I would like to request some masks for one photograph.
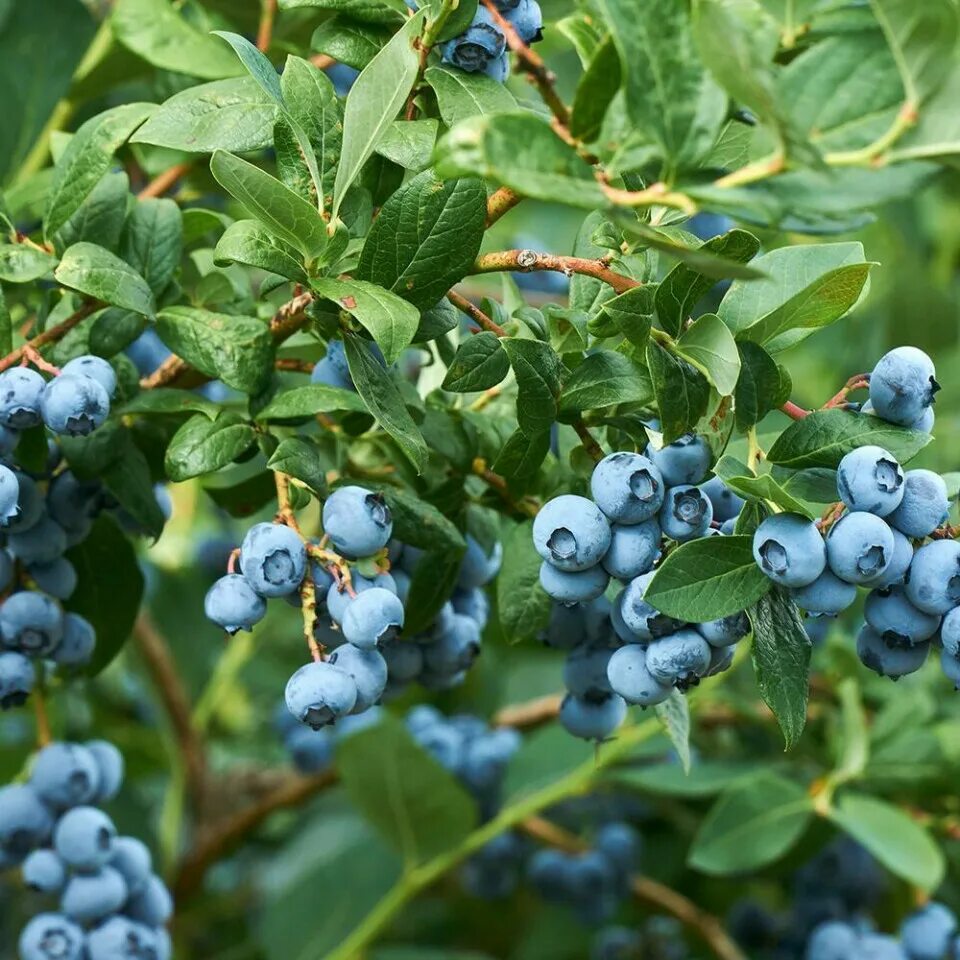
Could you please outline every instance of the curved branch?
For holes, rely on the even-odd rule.
[[[192,169],[192,163],[188,161],[176,164],[154,177],[136,196],[140,200],[162,196]]]
[[[483,329],[494,334],[498,337],[508,336],[506,330],[494,321],[469,300],[452,289],[447,295],[447,300],[461,311],[466,314]]]
[[[473,274],[508,271],[530,272],[535,271],[550,271],[562,273],[569,277],[575,274],[586,275],[607,282],[618,294],[642,285],[641,282],[611,270],[606,259],[591,259],[542,253],[524,249],[503,251],[481,255],[476,261],[471,272]]]
[[[89,316],[105,305],[98,301],[92,301],[82,306],[65,320],[38,335],[0,360],[0,372],[14,366],[32,351],[37,350],[48,343],[57,342]]]

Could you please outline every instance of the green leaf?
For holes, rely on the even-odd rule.
[[[253,318],[216,313],[204,309],[185,306],[174,306],[161,311],[157,319],[157,332],[168,347],[190,364],[208,376],[220,379],[229,386],[246,393],[257,394],[269,380],[273,363],[274,347],[268,326],[262,321]]]
[[[12,337],[12,322],[2,285],[0,285],[0,355],[7,355],[13,350]]]
[[[110,357],[127,347],[146,329],[147,319],[138,313],[117,308],[109,308],[95,315],[89,330],[89,350],[99,356]]]
[[[282,183],[249,162],[218,149],[211,159],[211,172],[220,185],[238,200],[275,235],[300,251],[307,259],[315,259],[324,251],[328,241],[326,225],[317,208]]]
[[[801,785],[774,774],[762,774],[731,787],[718,800],[701,823],[690,850],[688,862],[691,867],[708,874],[720,876],[751,872],[782,857],[801,837],[813,814],[812,801]]]
[[[908,159],[948,157],[960,152],[960,113],[955,109],[960,95],[960,65],[955,65],[937,93],[931,97],[920,112],[916,125],[902,136],[891,150],[889,156],[892,162]]]
[[[272,63],[262,52],[247,39],[235,33],[227,31],[213,30],[211,34],[219,37],[229,44],[247,72],[268,97],[282,107],[285,105],[279,77]]]
[[[362,71],[350,91],[345,105],[342,149],[334,187],[332,214],[335,219],[348,191],[405,101],[417,77],[420,59],[412,41],[419,34],[426,14],[421,10],[407,20],[404,25]]]
[[[830,819],[865,848],[893,873],[913,885],[929,892],[935,891],[940,885],[946,870],[944,855],[927,830],[914,821],[907,813],[884,801],[871,797],[845,792],[829,813]]]
[[[737,345],[729,328],[714,314],[703,314],[684,330],[676,345],[676,353],[687,360],[700,370],[721,396],[732,395],[739,378],[741,366]]]
[[[0,244],[0,281],[15,283],[30,283],[52,273],[57,263],[57,257],[40,249],[20,243],[15,244]]]
[[[656,289],[655,299],[657,318],[665,330],[675,337],[679,334],[685,321],[692,315],[694,306],[711,290],[715,282],[713,278],[701,273],[688,264],[681,263],[674,266]],[[746,263],[753,259],[759,250],[760,242],[755,236],[743,230],[735,229],[705,242],[699,249],[701,253],[709,253],[733,262]]]
[[[542,562],[533,545],[532,532],[532,521],[525,521],[513,529],[505,543],[503,565],[496,581],[498,614],[506,640],[511,643],[532,639],[548,625],[553,602],[539,583],[539,571]]]
[[[673,746],[680,763],[681,768],[685,774],[689,774],[691,767],[691,756],[689,739],[690,735],[690,713],[687,698],[675,689],[670,695],[668,699],[655,706],[655,711],[663,726]]]
[[[592,167],[553,131],[548,121],[529,112],[475,116],[459,122],[438,144],[435,159],[436,173],[442,177],[477,176],[508,187],[527,197],[592,209],[606,204],[605,196],[593,176]]]
[[[520,428],[530,436],[550,427],[556,418],[560,391],[562,365],[558,356],[548,345],[539,341],[514,338],[503,338],[501,342],[510,360],[518,384],[517,417]]]
[[[297,250],[262,227],[257,220],[240,220],[231,224],[221,236],[215,249],[214,262],[221,266],[237,263],[261,269],[304,284],[308,283],[308,278]]]
[[[145,280],[129,265],[102,247],[86,242],[79,242],[66,249],[54,275],[59,283],[111,305],[125,308],[147,316],[153,316],[155,307],[153,295]]]
[[[394,121],[390,126],[376,148],[376,152],[399,166],[414,172],[420,172],[430,165],[439,127],[439,120],[430,118],[421,120],[405,121]]]
[[[790,493],[770,474],[753,475],[746,466],[731,456],[725,454],[714,467],[714,472],[723,479],[726,484],[738,494],[747,499],[772,503],[784,510],[806,516],[810,519],[814,519],[819,515]]]
[[[143,390],[120,407],[118,413],[122,416],[139,414],[144,415],[168,415],[201,413],[213,420],[221,413],[219,406],[195,392],[176,388],[158,387],[148,390]]]
[[[124,535],[109,516],[102,515],[96,519],[89,535],[79,544],[67,551],[66,556],[77,572],[77,587],[65,605],[67,609],[84,617],[95,628],[97,643],[92,659],[87,669],[88,674],[94,676],[100,673],[117,655],[131,634],[139,609],[144,587],[144,580],[131,540]]]
[[[338,14],[322,22],[314,32],[311,41],[311,48],[357,70],[362,70],[392,37],[392,31],[386,27],[354,21]]]
[[[431,629],[439,613],[455,588],[460,570],[462,553],[445,548],[437,551],[428,551],[422,556],[413,573],[406,603],[405,631],[412,636]]]
[[[647,589],[645,599],[654,607],[672,617],[690,622],[704,622],[736,614],[762,598],[770,589],[771,583],[757,566],[752,554],[752,538],[748,536],[702,538],[684,543],[667,555]]]
[[[268,465],[272,470],[279,471],[303,482],[318,496],[324,495],[327,489],[326,473],[316,445],[301,437],[289,437],[282,440],[268,461]]]
[[[468,118],[479,115],[492,115],[514,111],[517,106],[515,99],[502,83],[483,74],[468,73],[451,66],[440,65],[428,67],[424,77],[436,94],[441,117],[448,128]]]
[[[400,21],[403,8],[390,0],[279,0],[279,10],[290,10],[304,8],[316,8],[341,13],[350,18],[365,23],[396,23]]]
[[[313,281],[312,285],[316,294],[332,301],[356,319],[371,335],[383,351],[388,364],[395,362],[403,351],[411,342],[419,324],[420,315],[417,308],[395,294],[374,283],[361,280],[340,280],[332,278],[321,278]]]
[[[878,418],[840,409],[826,409],[812,412],[802,419],[791,424],[777,439],[766,456],[770,463],[797,469],[807,467],[824,467],[835,468],[846,454],[863,445],[877,445],[889,451],[901,463],[907,462],[930,442],[931,436],[927,433],[890,424]]]
[[[762,347],[749,341],[737,344],[741,363],[740,373],[734,393],[734,411],[738,429],[745,431],[761,421],[767,414],[778,406],[781,399],[781,375],[776,363]]]
[[[849,677],[840,682],[838,690],[841,708],[836,765],[830,776],[834,785],[861,778],[868,765],[870,752],[870,731],[858,683],[854,678]]]
[[[182,216],[179,207],[172,199],[146,199],[137,201],[127,217],[119,255],[144,278],[154,295],[159,296],[169,284],[180,264],[183,231]]]
[[[145,143],[193,153],[211,153],[218,149],[240,153],[253,152],[267,147],[272,143],[273,128],[279,114],[279,106],[249,77],[236,77],[190,87],[175,94],[158,107],[130,140],[135,143]]]
[[[654,763],[613,769],[612,773],[617,783],[656,795],[694,799],[716,795],[729,787],[755,775],[761,767],[759,763],[704,759],[697,759],[687,773],[677,764]]]
[[[102,178],[67,222],[51,237],[55,248],[60,253],[75,242],[86,241],[93,242],[113,252],[118,252],[126,218],[129,200],[129,180],[125,172],[111,171]]]
[[[246,452],[257,439],[253,427],[234,414],[225,412],[212,422],[206,415],[198,414],[185,421],[172,438],[165,454],[165,469],[170,480],[178,482],[216,471],[231,463]]]
[[[645,131],[656,143],[672,169],[695,164],[712,146],[726,117],[726,96],[705,69],[694,47],[687,4],[681,0],[600,0],[623,64],[627,111],[634,127]]]
[[[44,235],[49,239],[70,219],[108,171],[113,161],[113,155],[156,108],[150,103],[129,103],[108,110],[93,117],[82,124],[70,141],[55,169],[54,180],[49,192],[44,220]]]
[[[456,846],[476,824],[476,804],[457,779],[416,743],[399,720],[386,716],[375,726],[352,735],[337,752],[337,767],[351,803],[402,855],[405,863],[413,866]]]
[[[418,471],[422,469],[429,452],[420,432],[409,413],[397,388],[379,361],[373,357],[368,345],[359,336],[347,334],[344,338],[345,349],[350,373],[359,394],[380,425],[394,440]]]
[[[635,346],[645,350],[655,311],[655,288],[649,285],[643,285],[631,289],[603,303],[600,312],[611,320],[619,331]]]
[[[779,721],[787,750],[798,742],[806,722],[811,644],[798,609],[788,594],[778,588],[773,588],[748,610],[754,637],[752,654],[757,681],[762,697]]]
[[[265,407],[257,415],[258,420],[271,421],[295,420],[323,413],[348,412],[367,412],[367,408],[362,399],[355,393],[351,391],[318,383],[297,387],[281,392]]]
[[[585,357],[583,361],[564,382],[559,405],[559,413],[561,417],[579,416],[584,410],[601,408],[623,403],[643,403],[652,399],[652,384],[648,372],[640,365],[622,353],[610,350],[598,349]]]
[[[449,366],[442,385],[443,389],[458,392],[471,392],[489,389],[500,383],[506,376],[510,368],[510,361],[495,334],[488,332],[481,332],[461,342],[453,359]]]
[[[494,471],[507,478],[518,479],[530,478],[536,474],[550,450],[551,436],[549,428],[528,435],[518,428],[510,436],[501,448],[493,464]]]
[[[235,76],[239,71],[236,59],[219,41],[196,27],[178,13],[168,0],[118,0],[110,17],[114,35],[119,42],[152,65],[161,69],[208,79]]]
[[[597,138],[606,112],[622,81],[620,57],[616,44],[612,36],[608,36],[600,45],[593,56],[589,65],[578,83],[571,114],[570,131],[573,136],[588,143]]]
[[[693,429],[699,420],[706,414],[710,390],[709,385],[703,375],[685,360],[671,353],[651,339],[646,346],[646,357],[659,411],[664,442],[669,443]]]
[[[157,501],[149,465],[146,456],[134,443],[129,431],[124,431],[121,435],[123,439],[117,457],[100,474],[100,478],[121,507],[144,532],[155,539],[162,533],[165,522],[165,516]]]
[[[432,306],[470,272],[480,248],[486,216],[486,192],[481,181],[474,179],[458,179],[442,182],[429,170],[406,183],[384,204],[366,239],[357,270],[358,277],[375,283],[403,297],[422,309]]]
[[[582,66],[585,70],[589,65],[603,39],[601,31],[603,25],[596,22],[595,18],[585,12],[579,12],[563,18],[555,22],[554,27],[574,48]]]
[[[432,504],[419,498],[415,493],[393,486],[380,486],[380,490],[392,514],[395,538],[404,543],[427,550],[447,549],[459,554],[466,550],[466,542],[457,527]]]

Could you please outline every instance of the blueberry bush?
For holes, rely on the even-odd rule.
[[[36,960],[960,960],[960,700],[960,490],[957,302],[960,289],[960,6],[953,0],[0,0],[0,530],[0,959]]]

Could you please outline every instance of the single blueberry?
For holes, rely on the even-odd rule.
[[[117,747],[105,740],[93,740],[85,743],[85,747],[94,756],[99,774],[99,780],[97,792],[94,798],[94,802],[100,804],[115,798],[119,792],[123,782],[125,771],[125,765],[123,755]]]
[[[46,384],[40,400],[42,418],[47,427],[55,433],[75,437],[88,435],[105,421],[110,411],[109,395],[100,382],[89,377],[69,375],[61,373]]]
[[[27,657],[17,652],[0,652],[0,710],[7,710],[13,707],[19,707],[25,703],[35,684],[35,673],[33,664]]]
[[[530,44],[540,41],[543,36],[543,19],[541,9],[537,0],[521,0],[516,6],[507,13],[507,18],[525,44]]]
[[[620,598],[620,614],[626,628],[644,642],[668,635],[685,626],[683,622],[674,619],[656,609],[644,599],[647,588],[654,577],[649,573],[636,578],[626,586]]]
[[[948,949],[957,933],[958,926],[955,914],[947,907],[941,903],[929,902],[906,918],[900,927],[900,939],[903,947],[911,960],[942,960],[947,954]]]
[[[325,356],[315,365],[311,375],[311,383],[318,383],[346,390],[356,390],[348,368],[343,342],[335,339],[329,342]]]
[[[611,576],[624,581],[631,580],[651,570],[660,556],[661,530],[657,520],[651,519],[636,524],[626,525],[614,523],[611,528],[611,538],[610,545],[601,562],[603,567]]]
[[[912,543],[903,533],[891,527],[894,538],[894,551],[889,565],[880,577],[869,580],[864,585],[872,588],[881,589],[903,582],[911,565],[914,554],[914,548]]]
[[[652,676],[659,682],[665,685],[673,685],[683,690],[696,685],[709,668],[711,659],[711,648],[704,638],[693,628],[685,628],[670,635],[657,640],[650,644],[646,652],[646,665]]]
[[[67,811],[57,823],[53,836],[54,848],[62,860],[76,870],[87,871],[97,870],[109,863],[113,853],[113,842],[117,832],[112,820],[98,808],[91,806],[77,806]]]
[[[63,810],[92,802],[99,790],[99,769],[95,758],[89,750],[78,744],[55,742],[43,748],[35,759],[31,772],[30,783],[42,800],[54,809]]]
[[[742,611],[719,619],[693,625],[696,629],[711,646],[719,648],[731,646],[747,635],[751,629],[750,622],[745,612]]]
[[[864,620],[890,644],[909,646],[929,639],[936,633],[941,621],[939,616],[922,612],[910,602],[902,586],[894,586],[881,591],[873,590],[867,597],[864,608]]]
[[[506,51],[495,59],[489,60],[482,72],[498,82],[505,83],[510,75],[510,61],[509,52]],[[529,276],[526,274],[519,274],[515,276]]]
[[[387,664],[389,681],[393,682],[404,683],[414,681],[423,669],[423,648],[418,643],[405,641],[398,638],[383,645],[380,652]]]
[[[857,596],[857,589],[855,585],[840,579],[829,569],[825,569],[816,580],[806,586],[795,588],[791,591],[792,598],[800,608],[812,614],[819,615],[836,616],[853,604]]]
[[[666,492],[664,501],[659,514],[659,522],[664,536],[680,542],[704,536],[710,528],[712,517],[712,503],[699,487],[691,485],[671,486]]]
[[[427,670],[440,676],[450,676],[470,668],[479,654],[481,647],[481,637],[476,622],[459,614],[453,614],[451,626],[437,634],[433,642],[423,646],[424,665]]]
[[[48,562],[32,564],[28,568],[28,573],[38,588],[45,593],[61,601],[66,600],[74,593],[78,580],[76,569],[70,561],[64,557],[60,556]]]
[[[886,522],[881,518],[869,513],[856,512],[846,514],[832,526],[826,539],[827,560],[831,571],[839,578],[851,584],[865,584],[884,575],[892,559],[895,545],[892,531]]]
[[[34,591],[27,590],[10,595],[0,606],[0,635],[5,646],[31,657],[43,657],[54,653],[62,638],[64,629],[64,618],[59,605],[47,596]]]
[[[498,541],[488,553],[472,535],[466,534],[467,549],[464,555],[458,577],[458,586],[463,589],[471,589],[484,586],[494,579],[499,571],[503,558],[502,544]]]
[[[41,421],[40,403],[47,382],[40,374],[28,367],[15,367],[0,373],[0,423],[9,428],[17,430],[25,430],[38,425]]]
[[[564,685],[569,692],[579,697],[593,699],[601,699],[611,691],[607,670],[612,653],[611,649],[597,648],[587,645],[579,645],[569,652],[565,660],[563,672]]]
[[[128,917],[119,915],[111,917],[90,931],[87,936],[87,955],[90,960],[149,960],[155,942],[152,932]]]
[[[362,649],[351,644],[344,644],[330,656],[329,663],[348,674],[353,680],[357,689],[357,697],[352,713],[356,714],[363,713],[379,701],[383,694],[388,678],[388,667],[385,659],[375,648]]]
[[[7,539],[8,550],[27,566],[50,564],[59,559],[67,548],[67,538],[66,531],[50,517],[45,515],[28,529],[9,533]]]
[[[41,913],[31,919],[24,928],[19,939],[19,953],[21,960],[81,960],[86,956],[84,931],[76,924],[61,914],[53,913]],[[114,960],[124,955],[115,953],[113,957],[101,956],[91,956],[91,960]]]
[[[72,612],[67,612],[63,618],[63,637],[53,653],[53,658],[58,665],[68,667],[80,667],[89,663],[96,645],[96,635],[93,627],[84,617]]]
[[[646,652],[643,647],[637,644],[629,644],[615,651],[609,659],[607,667],[607,676],[610,687],[629,704],[646,707],[655,705],[667,699],[672,691],[672,686],[660,683],[649,671],[646,664]]]
[[[241,630],[251,631],[254,625],[266,616],[266,601],[253,587],[245,576],[237,574],[227,574],[215,582],[207,592],[204,602],[204,612],[208,618],[232,635]]]
[[[877,415],[890,422],[908,426],[920,419],[926,409],[933,404],[935,394],[939,389],[932,360],[922,351],[912,346],[898,347],[884,355],[876,365],[870,377],[870,402]]]
[[[541,585],[547,594],[558,603],[569,604],[583,603],[598,598],[605,591],[610,577],[600,564],[575,572],[562,571],[546,560],[541,564],[539,576]]]
[[[128,891],[122,875],[108,866],[93,872],[77,872],[72,875],[63,891],[60,903],[61,911],[71,919],[82,924],[90,924],[103,919],[121,909],[127,901]]]
[[[26,886],[35,891],[46,893],[59,893],[65,885],[67,878],[67,869],[65,863],[52,849],[42,848],[32,852],[24,861],[22,867],[22,877]]]
[[[20,494],[20,484],[17,474],[5,465],[0,464],[0,524],[6,525],[8,521],[18,516],[20,512],[19,502]]]
[[[306,572],[307,554],[305,545],[299,535],[288,526],[265,522],[257,524],[248,531],[241,545],[239,560],[243,575],[257,593],[264,597],[279,597],[292,593],[298,589]]]
[[[857,638],[857,653],[862,663],[880,676],[888,677],[895,680],[920,669],[927,658],[930,645],[927,641],[909,646],[892,644],[866,623],[861,629]]]
[[[0,853],[19,863],[31,852],[49,839],[54,824],[52,815],[39,794],[31,785],[13,784],[0,788]]]
[[[818,529],[812,521],[798,514],[782,513],[767,518],[758,526],[753,539],[753,554],[758,565],[768,578],[781,585],[789,587],[802,587],[814,582],[826,568],[826,547]]]
[[[713,508],[713,519],[718,522],[723,523],[736,519],[740,513],[745,501],[726,485],[720,477],[714,476],[700,487],[710,500]]]
[[[87,354],[77,357],[67,362],[61,369],[61,374],[82,376],[94,379],[102,386],[108,397],[112,397],[115,392],[117,384],[117,379],[115,371],[109,362],[101,357]]]
[[[370,556],[385,548],[392,534],[393,526],[391,512],[382,495],[358,486],[345,486],[333,491],[324,504],[322,514],[323,529],[337,550],[344,555],[353,558]]]
[[[587,498],[569,494],[556,497],[544,504],[534,520],[533,537],[535,548],[541,557],[559,570],[572,573],[586,570],[598,564],[610,545],[611,533],[609,521],[597,505]]]
[[[837,470],[837,485],[840,498],[851,511],[866,511],[882,517],[892,513],[900,504],[904,495],[904,474],[899,464],[889,452],[877,446],[868,445],[855,449],[843,457]]]
[[[648,451],[648,455],[659,470],[667,487],[698,484],[703,481],[711,465],[712,453],[708,443],[705,439],[694,434],[687,434],[654,452]]]
[[[804,960],[846,960],[855,956],[859,935],[858,931],[847,923],[831,920],[820,924],[812,931],[807,942]]]
[[[600,701],[581,699],[569,694],[564,698],[559,715],[560,723],[571,735],[587,740],[602,741],[611,736],[624,720],[627,708],[624,699],[616,694],[610,694]]]
[[[347,605],[341,625],[343,634],[347,641],[357,647],[374,651],[382,643],[393,639],[403,627],[404,619],[404,608],[398,597],[387,589],[375,587],[358,594],[354,600]]]
[[[131,896],[144,889],[152,873],[152,857],[146,845],[137,838],[129,836],[117,836],[113,842],[113,851],[109,865],[122,875]]]
[[[7,519],[3,525],[8,533],[22,533],[33,527],[45,517],[44,497],[36,482],[27,474],[20,472],[17,476],[19,487],[19,496],[17,504],[19,512]]]
[[[173,903],[171,895],[165,884],[155,873],[148,880],[143,889],[130,898],[126,911],[131,918],[150,927],[159,927],[165,925],[173,914]]]
[[[464,33],[445,42],[441,48],[442,60],[468,72],[476,72],[484,70],[490,62],[502,56],[506,49],[506,42],[503,32],[493,19],[487,8],[480,4],[472,22]]]
[[[338,718],[349,713],[355,705],[358,691],[355,683],[351,677],[331,664],[321,661],[306,664],[293,674],[286,685],[285,698],[287,706],[292,715],[305,724],[316,729],[335,722]]]
[[[905,583],[906,596],[914,606],[926,613],[943,615],[960,603],[960,544],[951,540],[939,540],[924,545],[916,550]]]
[[[928,536],[938,527],[946,521],[949,510],[949,500],[945,483],[939,475],[932,471],[921,469],[906,471],[903,496],[898,507],[889,515],[888,520],[891,525],[908,537],[919,538]]]
[[[480,588],[465,590],[461,588],[455,591],[451,598],[451,602],[456,612],[469,617],[474,620],[482,631],[488,622],[490,613],[490,602],[484,590]],[[398,595],[404,600],[403,592],[399,590],[401,584],[398,580]],[[401,576],[406,577],[401,571],[397,571]]]
[[[662,503],[666,487],[659,470],[648,457],[630,452],[621,452],[607,455],[594,469],[591,479],[591,494],[596,504],[612,523],[633,524],[648,520],[656,516]]]

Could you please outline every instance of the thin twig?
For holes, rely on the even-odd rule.
[[[335,59],[325,54],[317,54],[310,57],[310,63],[317,67],[319,69],[324,70],[332,66],[338,62]]]
[[[603,450],[595,439],[582,419],[578,418],[572,425],[581,441],[582,446],[591,458],[597,463],[604,459],[605,455]]]
[[[788,401],[780,407],[780,410],[792,419],[798,421],[803,419],[809,415],[810,411],[804,409],[791,401]]]
[[[507,187],[501,187],[490,196],[487,203],[487,210],[486,227],[490,227],[511,209],[521,202],[523,197]]]
[[[84,320],[104,305],[98,301],[93,301],[84,305],[63,321],[38,335],[0,360],[0,372],[18,364],[30,350],[37,350],[48,343],[57,342]]]
[[[295,358],[278,358],[275,362],[275,368],[281,371],[296,372],[308,374],[312,373],[315,367],[314,362]]]
[[[498,337],[507,337],[507,331],[488,316],[470,301],[452,289],[447,295],[447,299],[460,310],[465,313],[484,330],[494,333]]]
[[[31,695],[33,700],[36,728],[36,741],[39,748],[45,747],[53,741],[51,727],[47,710],[45,693],[41,683],[37,684]],[[38,668],[43,669],[42,665]]]
[[[830,409],[841,406],[845,404],[850,393],[856,390],[868,388],[870,381],[870,373],[861,373],[850,377],[843,387],[832,397],[824,403],[822,409]]]
[[[189,160],[175,165],[162,172],[152,179],[137,195],[138,199],[144,199],[162,196],[190,171],[193,165]]]
[[[536,271],[550,271],[562,273],[569,277],[575,274],[588,275],[606,282],[618,293],[643,285],[641,282],[611,270],[606,259],[592,259],[541,253],[526,249],[522,250],[515,249],[481,255],[476,261],[471,271],[472,274],[507,271],[531,272]]]
[[[261,0],[261,13],[258,30],[256,47],[262,52],[266,52],[269,48],[271,43],[274,23],[277,11],[277,0]]]
[[[493,718],[493,725],[498,726],[513,727],[519,729],[528,730],[536,728],[555,719],[559,713],[560,707],[564,698],[562,694],[555,694],[546,696],[524,703],[508,706],[499,711]]]

